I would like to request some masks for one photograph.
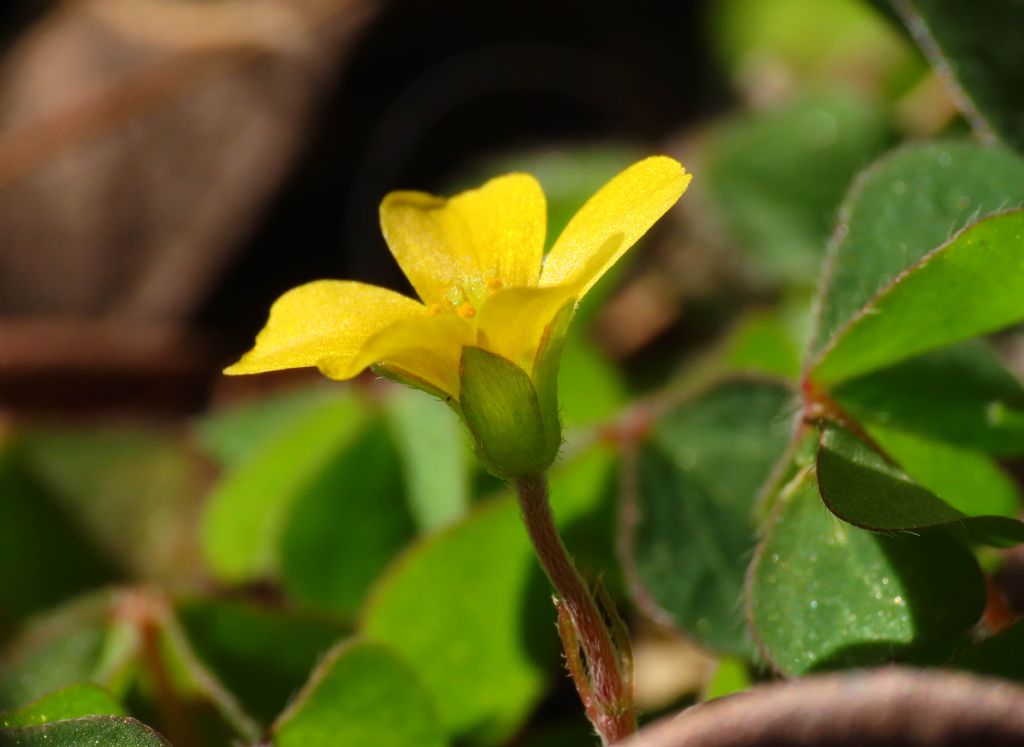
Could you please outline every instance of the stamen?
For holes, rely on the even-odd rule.
[[[502,289],[505,287],[503,281],[496,277],[492,277],[487,280],[485,284],[488,290],[494,292]]]
[[[441,305],[435,303],[427,306],[426,311],[427,315],[432,316],[437,315],[441,310]]]
[[[472,319],[476,314],[476,309],[471,303],[467,302],[459,306],[456,312],[459,316],[465,319]]]

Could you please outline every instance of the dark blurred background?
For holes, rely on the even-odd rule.
[[[203,400],[204,377],[249,344],[274,298],[289,287],[317,277],[345,277],[406,288],[378,233],[377,203],[394,188],[445,189],[457,176],[495,154],[612,142],[649,152],[683,126],[722,106],[726,93],[704,47],[707,3],[538,1],[507,3],[406,0],[276,0],[192,2],[161,0],[101,0],[65,3],[13,0],[2,8],[3,69],[0,98],[0,397],[25,407],[74,407],[137,399],[189,408]]]
[[[322,107],[287,185],[275,196],[255,238],[239,254],[227,280],[202,307],[200,319],[220,329],[251,332],[250,314],[241,315],[240,294],[259,295],[264,302],[287,285],[318,275],[362,278],[393,286],[404,283],[381,240],[376,209],[381,197],[393,188],[443,189],[451,178],[486,156],[563,143],[622,141],[644,145],[658,142],[707,109],[718,86],[708,86],[706,54],[699,43],[703,3],[544,1],[505,3],[403,1],[378,3],[377,12],[352,39],[348,61],[322,95]],[[288,246],[288,263],[281,263],[283,246]]]
[[[811,285],[840,194],[854,172],[896,136],[929,134],[950,123],[952,108],[896,26],[856,0],[762,2],[751,0],[479,3],[445,0],[9,0],[0,14],[0,408],[22,412],[198,411],[219,391],[268,385],[222,381],[218,369],[247,348],[276,296],[294,285],[320,277],[352,278],[409,290],[380,237],[376,206],[389,189],[410,188],[446,193],[514,168],[536,172],[549,194],[550,239],[590,192],[634,158],[658,151],[681,157],[698,178],[675,220],[664,221],[635,255],[656,260],[604,310],[592,329],[608,354],[622,362],[666,341],[674,352],[711,340],[743,306]],[[790,106],[774,123],[769,112]]]

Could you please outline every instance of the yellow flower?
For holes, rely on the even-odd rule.
[[[541,379],[554,377],[561,337],[578,300],[683,194],[691,178],[677,161],[661,156],[641,160],[612,179],[581,208],[545,255],[546,201],[537,180],[526,174],[508,174],[449,199],[418,192],[393,192],[383,200],[379,213],[386,242],[423,303],[386,289],[352,281],[320,280],[292,289],[276,301],[253,349],[224,371],[228,374],[247,374],[314,365],[331,379],[348,380],[372,364],[381,373],[439,395],[460,412],[480,440],[465,410],[470,400],[474,411],[496,404],[497,391],[479,395],[467,385],[466,368],[485,368],[492,379],[496,370],[509,362],[533,384],[540,400],[550,399],[552,383]],[[517,388],[523,377],[508,369],[503,387]],[[549,422],[544,427],[547,441],[561,431]],[[473,361],[467,361],[465,350],[473,350]]]

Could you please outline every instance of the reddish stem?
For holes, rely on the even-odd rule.
[[[590,720],[606,745],[614,744],[636,731],[636,719],[630,682],[632,674],[625,671],[629,658],[619,651],[605,615],[614,616],[616,611],[609,609],[603,613],[573,563],[557,531],[548,498],[548,485],[544,475],[528,475],[514,481],[525,525],[540,562],[558,596],[559,628],[568,665]],[[583,667],[579,666],[579,652],[583,654]]]

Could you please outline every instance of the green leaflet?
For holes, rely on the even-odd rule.
[[[821,385],[830,386],[925,352],[1009,326],[1024,319],[1024,210],[989,217],[969,226],[898,277],[839,328],[832,340],[819,354],[810,371],[811,377]]]
[[[822,498],[831,511],[844,520],[858,526],[880,531],[908,531],[945,527],[963,533],[973,541],[999,545],[1011,545],[1024,541],[1024,523],[1006,516],[972,515],[964,511],[977,508],[968,500],[959,500],[956,508],[912,479],[896,465],[892,464],[847,430],[836,426],[823,426],[817,469]],[[984,478],[975,481],[978,491],[987,487]],[[977,502],[984,510],[987,502],[983,499]]]
[[[985,604],[984,580],[973,556],[963,544],[941,535],[917,536],[891,536],[876,534],[839,521],[821,505],[813,478],[805,477],[799,487],[783,499],[761,542],[748,579],[746,602],[754,635],[764,656],[783,674],[794,676],[816,670],[870,665],[898,659],[915,648],[954,636],[976,622]]]
[[[1009,151],[952,141],[900,148],[876,163],[860,175],[840,209],[839,227],[833,239],[818,302],[818,320],[811,351],[811,368],[829,367],[815,373],[831,384],[858,371],[865,372],[895,359],[864,358],[872,352],[857,345],[841,355],[837,338],[888,285],[935,249],[945,244],[956,258],[973,257],[973,266],[985,266],[977,241],[998,242],[1005,263],[1014,266],[1014,229],[1003,223],[986,225],[981,234],[962,233],[951,243],[950,238],[980,218],[1024,204],[1024,159]],[[937,314],[970,314],[972,310],[956,307],[940,296],[940,306],[932,310]],[[893,312],[891,321],[898,335],[906,324]],[[1003,279],[984,271],[981,280]],[[916,333],[934,334],[930,324]],[[940,263],[944,270],[955,270],[957,265],[950,266]],[[981,312],[987,324],[990,312]],[[947,278],[944,271],[935,280]],[[964,249],[971,238],[973,247]]]

